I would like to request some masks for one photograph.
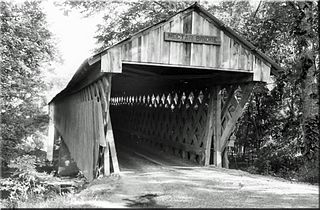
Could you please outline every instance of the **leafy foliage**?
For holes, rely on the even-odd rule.
[[[300,179],[317,181],[319,174],[312,169],[319,169],[319,149],[318,106],[319,94],[314,87],[316,78],[315,65],[317,58],[317,52],[319,52],[318,39],[315,35],[318,29],[316,16],[318,15],[316,3],[292,2],[265,2],[261,7],[260,12],[256,13],[256,17],[249,18],[241,31],[243,35],[253,42],[257,47],[283,66],[285,71],[275,78],[275,87],[270,91],[263,87],[255,90],[251,103],[240,124],[237,134],[239,147],[243,146],[256,157],[254,163],[260,173],[273,173],[292,178],[297,172],[301,175]]]
[[[18,201],[26,200],[30,198],[30,197],[43,196],[43,194],[50,192],[52,190],[49,185],[44,182],[44,180],[52,178],[52,175],[37,172],[36,168],[36,164],[42,164],[37,161],[37,156],[26,155],[18,157],[10,162],[9,167],[15,170],[15,172],[9,178],[5,178],[1,179],[0,188],[1,192],[8,194],[8,198],[9,206],[15,207]]]
[[[25,1],[21,4],[5,1],[0,2],[1,18],[1,34],[0,38],[1,64],[2,68],[1,73],[1,133],[2,138],[1,143],[1,153],[2,163],[6,164],[12,159],[19,154],[16,147],[27,136],[34,133],[37,129],[41,128],[45,129],[48,118],[42,109],[45,105],[44,90],[46,85],[43,81],[42,72],[44,65],[55,58],[56,54],[51,34],[46,27],[45,14],[42,12],[39,1]]]

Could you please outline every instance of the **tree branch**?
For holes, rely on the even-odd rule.
[[[161,7],[165,10],[168,9],[160,3],[156,1],[154,1],[152,2],[160,6]]]

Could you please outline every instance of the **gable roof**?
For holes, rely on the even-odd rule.
[[[279,72],[283,71],[283,68],[281,67],[270,58],[259,50],[251,43],[243,38],[237,33],[229,27],[227,26],[211,14],[205,9],[196,2],[190,6],[159,22],[155,24],[145,28],[141,30],[122,40],[115,44],[92,56],[84,61],[78,69],[72,78],[69,82],[66,88],[54,97],[49,103],[62,96],[68,94],[68,92],[82,80],[87,76],[91,69],[92,65],[100,61],[102,56],[112,49],[131,40],[134,37],[145,32],[146,32],[159,25],[167,22],[174,17],[188,10],[197,12],[203,15],[209,21],[214,24],[218,28],[226,33],[231,38],[235,40],[246,47],[250,52],[264,61],[270,64],[271,68],[271,73],[274,75],[278,75]]]
[[[195,3],[185,9],[184,9],[165,19],[155,24],[145,28],[133,34],[122,40],[111,46],[96,54],[89,58],[88,57],[88,62],[91,64],[96,62],[100,60],[102,55],[104,54],[110,49],[125,42],[130,40],[133,37],[137,36],[137,35],[149,30],[152,28],[161,24],[168,21],[175,16],[188,10],[193,10],[195,11],[203,14],[217,26],[219,27],[219,29],[224,31],[228,33],[231,37],[232,38],[237,40],[237,41],[245,46],[250,49],[252,53],[258,56],[263,60],[270,64],[272,66],[271,73],[278,76],[278,72],[284,71],[282,67],[281,67],[274,61],[269,57],[263,53],[256,47],[251,43],[239,35],[239,34],[215,17],[205,9],[196,2]]]

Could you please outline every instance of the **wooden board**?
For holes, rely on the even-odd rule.
[[[48,138],[46,144],[47,160],[52,161],[53,159],[53,150],[55,138],[55,133],[54,116],[54,105],[52,104],[50,105],[49,106],[49,111],[48,109],[49,115],[49,119],[48,134]]]

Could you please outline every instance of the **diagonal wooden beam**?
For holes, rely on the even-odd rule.
[[[221,87],[219,86],[217,86],[215,97],[216,97],[215,106],[215,113],[214,140],[214,165],[217,167],[222,167],[221,156],[221,149],[220,151],[221,143],[221,133],[222,129],[221,118],[221,109],[222,103],[221,105],[222,100],[221,93]]]
[[[241,99],[235,110],[231,119],[229,119],[220,139],[221,145],[220,149],[221,149],[222,152],[225,148],[227,144],[227,140],[228,140],[231,134],[236,123],[241,116],[244,110],[244,107],[248,100],[250,96],[254,86],[254,83],[250,83],[245,85],[242,91],[243,94]]]
[[[117,156],[115,145],[113,132],[111,122],[111,120],[110,120],[108,122],[106,137],[107,143],[108,144],[110,149],[111,159],[113,165],[114,173],[117,174],[120,172]],[[108,113],[109,117],[110,118],[110,113]]]
[[[230,88],[230,92],[228,96],[228,97],[225,102],[221,112],[222,119],[222,121],[225,116],[226,112],[228,109],[231,101],[234,97],[234,93],[237,88],[237,86],[236,85],[232,85],[231,90]]]
[[[208,108],[208,113],[206,125],[207,125],[205,137],[205,166],[208,166],[210,163],[211,148],[212,140],[213,133],[214,127],[215,104],[216,96],[215,98],[216,93],[216,89],[217,88],[213,87],[210,92],[211,95]]]

